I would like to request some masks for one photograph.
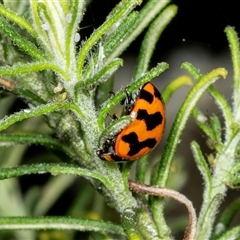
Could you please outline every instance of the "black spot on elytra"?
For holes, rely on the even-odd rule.
[[[151,149],[152,148],[156,145],[157,142],[155,138],[149,138],[141,142],[139,142],[137,134],[134,132],[132,132],[128,134],[123,136],[122,139],[124,142],[129,143],[129,145],[130,149],[128,153],[129,156],[133,156],[137,154],[139,152],[144,148],[147,147]]]
[[[144,121],[146,125],[147,131],[150,131],[157,127],[158,125],[162,124],[163,118],[162,114],[160,112],[156,112],[153,114],[148,114],[147,110],[141,109],[139,109],[137,113],[137,119],[140,120],[144,120]]]
[[[147,91],[143,89],[142,89],[139,94],[139,99],[142,99],[146,101],[151,104],[153,102],[154,96],[152,94]]]

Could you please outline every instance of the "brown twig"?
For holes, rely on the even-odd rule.
[[[2,85],[8,89],[12,91],[14,88],[14,83],[10,81],[0,78],[0,85]]]
[[[184,240],[194,240],[196,232],[196,228],[197,220],[195,209],[193,207],[192,202],[185,197],[185,196],[174,190],[152,186],[136,182],[129,180],[129,189],[137,193],[153,195],[154,196],[164,197],[168,197],[172,198],[181,203],[185,205],[188,211],[189,216],[189,220],[188,225],[185,231]]]

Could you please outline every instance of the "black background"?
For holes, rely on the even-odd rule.
[[[227,45],[226,39],[223,30],[227,25],[234,26],[238,32],[240,26],[239,15],[237,11],[239,8],[237,1],[219,1],[207,0],[203,1],[199,0],[176,0],[171,2],[178,6],[178,14],[164,32],[159,42],[158,47],[164,44],[164,49],[176,47],[181,43],[183,38],[184,39],[189,42],[193,42],[197,44],[210,46],[215,50],[219,50]],[[89,6],[80,27],[87,27],[83,32],[87,35],[91,33],[93,28],[97,28],[105,19],[107,15],[111,10],[119,1],[113,0],[93,0]],[[134,43],[128,50],[137,53],[139,47]],[[148,1],[143,0],[143,4]]]

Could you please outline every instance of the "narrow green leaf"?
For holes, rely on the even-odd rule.
[[[64,164],[60,163],[46,164],[43,163],[41,164],[23,165],[21,166],[9,168],[1,168],[0,175],[0,179],[5,179],[19,177],[24,175],[49,173],[55,176],[63,174],[80,176],[89,177],[100,180],[102,182],[108,186],[112,186],[109,182],[105,177],[98,173],[84,169],[79,167],[79,165],[73,164]]]
[[[225,28],[225,32],[228,40],[231,52],[232,61],[233,67],[233,115],[234,121],[239,122],[240,120],[240,112],[239,110],[240,102],[240,58],[239,39],[235,30],[234,29],[234,28],[228,26],[228,27]]]
[[[229,105],[223,95],[212,86],[210,86],[208,90],[212,97],[214,98],[215,102],[221,111],[223,115],[224,119],[225,127],[225,140],[226,142],[229,141],[233,133],[232,124],[233,124],[232,113],[231,109]]]
[[[76,52],[74,51],[70,51],[73,49],[75,50],[76,41],[75,40],[76,33],[79,31],[79,25],[83,17],[85,11],[84,11],[86,3],[86,1],[79,0],[75,1],[71,1],[67,3],[72,5],[70,11],[68,11],[68,14],[71,15],[71,21],[68,23],[66,31],[65,51],[66,51],[65,57],[66,63],[66,71],[69,72],[71,67],[72,60],[76,58]],[[62,1],[62,4],[64,5],[68,2]],[[67,13],[66,16],[68,16]]]
[[[239,186],[240,184],[240,162],[238,161],[232,168],[229,174],[230,178],[230,179],[228,184],[231,186]]]
[[[56,229],[66,230],[89,231],[94,231],[107,232],[116,234],[125,235],[124,230],[120,226],[107,222],[100,221],[94,220],[88,220],[76,218],[66,217],[0,217],[0,230],[26,230],[33,229],[37,230]]]
[[[30,1],[31,10],[31,14],[34,24],[36,31],[38,34],[38,41],[41,42],[42,46],[43,44],[46,50],[47,48],[47,52],[51,52],[51,49],[49,49],[47,33],[43,30],[41,21],[40,16],[38,12],[38,4],[40,4],[36,1]]]
[[[214,220],[215,222],[216,214],[219,210],[219,206],[223,198],[225,197],[227,189],[227,185],[232,185],[232,179],[231,171],[235,162],[234,151],[233,151],[239,143],[240,139],[240,129],[233,134],[230,142],[225,143],[221,153],[216,154],[216,164],[213,169],[212,178],[212,186],[210,198],[204,199],[204,203],[201,209],[198,220],[198,239],[209,239],[212,231],[213,225]],[[222,198],[218,201],[213,203],[216,197]],[[204,196],[208,196],[204,192]],[[208,216],[210,212],[211,216]]]
[[[138,61],[134,76],[134,79],[137,79],[143,75],[148,69],[151,58],[155,49],[157,43],[163,31],[177,13],[177,7],[174,5],[170,5],[162,11],[156,19],[152,22],[147,31],[141,45],[140,52],[138,56]]]
[[[3,32],[10,38],[13,43],[17,45],[17,46],[28,54],[35,59],[40,60],[44,60],[45,58],[44,54],[34,45],[29,41],[18,33],[14,28],[14,27],[7,22],[1,17],[0,18],[0,27]]]
[[[99,84],[106,81],[110,78],[112,74],[114,74],[117,69],[121,66],[123,65],[123,61],[120,59],[116,59],[114,60],[105,66],[95,75],[94,76],[83,81],[79,81],[74,87],[75,97],[77,97],[77,94],[79,90],[79,88],[85,87],[92,87],[91,85]]]
[[[203,218],[206,220],[198,222],[196,238],[194,239],[209,239],[210,236],[212,231],[212,227],[216,217],[216,215],[218,212],[219,205],[220,205],[223,199],[223,195],[219,194],[217,194],[208,205],[208,208]]]
[[[223,95],[220,93],[218,91],[215,87],[211,86],[209,86],[208,90],[211,95],[214,99],[217,105],[220,109],[222,112],[224,119],[226,131],[226,133],[225,135],[227,139],[232,135],[232,121],[233,123],[231,109],[229,105]],[[181,67],[185,69],[197,79],[197,80],[201,77],[202,77],[201,73],[194,67],[189,63],[186,62],[182,64]]]
[[[204,199],[209,199],[210,197],[212,185],[211,178],[211,173],[205,159],[204,158],[200,149],[199,145],[194,141],[191,144],[191,149],[193,153],[194,159],[200,172],[202,175],[204,182],[204,187],[205,189],[204,194],[208,196],[204,196]]]
[[[129,0],[124,4],[120,5],[122,6],[119,10],[118,12],[117,12],[97,29],[88,39],[84,44],[79,53],[77,61],[77,72],[78,76],[77,79],[81,81],[82,75],[82,69],[87,55],[90,50],[107,30],[108,30],[120,19],[124,16],[128,14],[136,5],[137,7],[138,1],[136,0]]]
[[[189,62],[185,62],[181,64],[181,68],[184,68],[186,70],[197,80],[201,77],[202,77],[201,73],[190,63]]]
[[[64,54],[63,49],[65,46],[59,42],[63,39],[60,40],[58,33],[62,31],[63,26],[62,19],[62,13],[63,13],[59,8],[57,12],[57,10],[56,6],[59,6],[59,2],[55,3],[57,4],[52,4],[52,2],[46,3],[43,0],[42,2],[38,2],[38,14],[41,20],[42,25],[41,26],[44,31],[43,24],[46,24],[48,29],[47,31],[45,30],[47,36],[48,44],[49,49],[50,47],[50,52],[55,52],[52,54],[56,56],[54,57],[63,57]],[[57,30],[57,26],[58,24],[58,28]],[[54,48],[51,47],[55,46],[54,47]]]
[[[31,117],[34,117],[50,113],[56,111],[64,109],[72,109],[78,116],[83,118],[84,116],[76,105],[68,103],[57,104],[55,103],[49,103],[45,105],[41,105],[35,108],[31,109],[26,109],[20,112],[13,114],[8,117],[3,118],[5,119],[0,120],[0,131],[1,131],[7,128],[13,124],[15,123]]]
[[[222,143],[222,128],[219,118],[216,116],[211,116],[210,119],[210,124],[212,129],[215,136],[215,139],[214,139],[218,145],[221,145]],[[221,150],[220,148],[218,152],[221,152]]]
[[[230,223],[231,224],[234,217],[239,213],[240,209],[240,198],[235,199],[230,205],[228,205],[222,214],[215,227],[214,236],[213,235],[213,240],[218,239],[221,235],[225,235],[226,230],[230,227]],[[227,239],[229,239],[228,237]]]
[[[194,108],[193,111],[193,115],[196,120],[196,121],[198,125],[201,129],[212,142],[215,142],[216,138],[215,140],[215,135],[212,128],[211,128],[207,122],[208,119],[205,116],[201,111],[196,108]]]
[[[37,37],[37,34],[30,23],[25,19],[17,14],[13,11],[9,9],[5,8],[6,7],[1,4],[0,5],[0,14],[12,22],[16,24],[27,31],[30,34],[35,38]]]
[[[116,57],[118,57],[136,38],[149,24],[166,6],[170,1],[171,0],[160,1],[152,0],[148,0],[145,5],[141,10],[138,17],[132,26],[131,25],[126,35],[126,36],[118,45],[114,50],[108,57],[107,61],[109,62],[110,61]]]
[[[58,74],[65,80],[69,80],[70,78],[71,77],[67,75],[65,71],[61,70],[63,69],[61,68],[56,65],[49,62],[35,62],[31,63],[22,65],[16,65],[12,67],[7,67],[9,66],[4,67],[0,67],[0,74],[4,76],[17,76],[23,74],[27,74],[27,73],[40,71],[47,70],[51,70]]]
[[[165,103],[167,104],[173,93],[179,89],[179,88],[184,86],[185,85],[191,85],[193,84],[192,79],[188,76],[180,76],[170,82],[161,92],[161,94],[163,98]]]
[[[134,11],[131,13],[125,18],[123,20],[119,27],[116,29],[114,29],[110,35],[104,37],[103,45],[104,51],[105,56],[108,57],[114,50],[125,37],[127,34],[129,30],[135,22],[136,22],[139,15],[139,12]],[[111,62],[109,61],[107,60],[107,62]]]
[[[231,239],[235,240],[240,238],[240,226],[236,226],[238,227],[235,227],[230,230],[226,232],[219,238],[216,240],[224,240]]]
[[[104,130],[101,134],[100,138],[99,139],[99,146],[101,146],[108,138],[112,138],[118,133],[125,127],[130,124],[132,120],[131,116],[124,116],[114,121],[105,129]]]
[[[13,92],[22,97],[23,98],[24,98],[32,102],[34,102],[38,104],[45,104],[46,102],[41,98],[37,95],[31,91],[27,89],[25,89],[22,87],[14,86]]]

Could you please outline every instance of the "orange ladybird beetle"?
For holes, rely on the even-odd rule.
[[[104,142],[102,148],[97,150],[97,154],[101,159],[113,162],[133,161],[145,155],[151,151],[160,141],[163,135],[164,130],[165,126],[166,118],[165,106],[162,98],[160,93],[156,87],[152,83],[148,82],[143,85],[138,94],[135,101],[132,105],[128,112],[133,119],[131,123],[118,133],[114,138],[108,139]]]

